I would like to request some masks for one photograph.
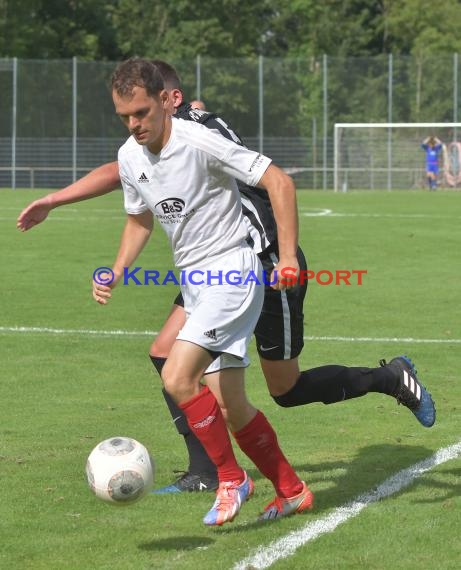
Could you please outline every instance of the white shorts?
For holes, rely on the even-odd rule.
[[[184,326],[178,334],[177,339],[189,341],[210,351],[223,353],[207,368],[206,373],[214,372],[223,368],[246,367],[249,363],[247,349],[262,308],[264,296],[264,287],[262,277],[262,267],[259,259],[250,247],[245,246],[230,251],[224,256],[214,258],[210,263],[202,263],[199,269],[204,275],[202,284],[192,284],[187,278],[181,288],[187,320]],[[231,272],[233,277],[238,274],[242,277],[242,284],[229,284],[224,276]],[[223,279],[210,279],[208,275],[218,276],[221,272]],[[194,276],[195,283],[200,280]]]

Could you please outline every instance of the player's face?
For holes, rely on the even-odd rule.
[[[135,86],[130,96],[122,97],[114,91],[112,95],[116,112],[135,139],[140,144],[148,147],[148,149],[157,154],[167,141],[170,133],[169,124],[169,120],[170,114],[168,110],[170,105],[168,93],[165,89],[158,94],[154,96],[149,96],[144,88]]]

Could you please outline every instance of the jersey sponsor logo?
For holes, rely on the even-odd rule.
[[[203,334],[209,338],[213,340],[217,340],[216,329],[212,329],[208,331],[205,331]]]
[[[159,202],[154,206],[156,210],[159,209],[163,214],[180,213],[185,208],[185,202],[181,198],[168,198]]]
[[[145,183],[149,182],[149,180],[145,173],[143,171],[142,173],[138,179],[138,182],[141,183]]]
[[[154,209],[156,217],[161,223],[168,224],[175,224],[180,223],[191,216],[195,212],[195,208],[188,212],[184,211],[186,204],[181,198],[171,197],[172,198],[167,198],[155,204]]]

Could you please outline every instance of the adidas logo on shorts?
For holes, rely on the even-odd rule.
[[[205,331],[203,334],[209,338],[213,340],[217,340],[216,331],[216,329],[212,329],[208,331]]]

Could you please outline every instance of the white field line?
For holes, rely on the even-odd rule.
[[[375,218],[404,219],[460,219],[461,216],[457,215],[431,214],[395,213],[379,213],[365,212],[361,213],[345,212],[335,212],[328,208],[305,208],[302,207],[298,208],[300,215],[307,217],[328,217],[333,218],[352,217]]]
[[[61,207],[60,211],[68,213],[82,213],[91,212],[102,213],[113,212],[118,213],[123,212],[123,207],[117,208],[86,208],[82,209],[76,208],[72,208],[67,205],[65,207]],[[20,213],[21,210],[16,207],[9,206],[7,207],[2,207],[2,211],[12,211]],[[54,218],[54,213],[49,214]]]
[[[432,456],[408,468],[404,469],[387,479],[376,488],[355,498],[350,502],[334,510],[329,514],[319,519],[309,522],[302,527],[265,546],[260,546],[255,553],[240,561],[234,566],[232,570],[256,570],[268,568],[280,559],[284,559],[294,554],[297,549],[324,534],[333,531],[341,524],[356,516],[365,508],[371,504],[395,494],[411,484],[415,479],[431,469],[450,460],[455,459],[461,455],[461,441],[456,444],[439,450]]]
[[[398,337],[354,337],[332,336],[305,336],[303,340],[318,341],[327,341],[350,342],[366,342],[389,343],[404,343],[427,344],[461,344],[461,339],[421,339],[409,337],[400,338]]]
[[[154,336],[158,335],[158,331],[132,331],[119,329],[115,330],[72,329],[44,327],[16,326],[0,326],[0,334],[18,333],[31,334],[83,335],[108,336]],[[461,344],[461,339],[421,339],[409,337],[405,338],[393,337],[360,337],[326,336],[305,336],[304,340],[312,341],[359,342],[395,343],[434,344]]]
[[[122,215],[102,216],[74,216],[64,217],[54,216],[46,220],[49,221],[55,221],[78,222],[88,222],[86,221],[95,222],[99,222],[107,220],[116,220],[125,219],[127,215],[120,214]],[[18,218],[0,217],[0,221],[14,221]]]
[[[69,335],[84,335],[107,336],[154,336],[158,335],[158,331],[138,331],[116,330],[103,330],[81,329],[65,329],[61,328],[39,327],[17,326],[8,327],[4,326],[0,326],[0,333],[6,333],[46,334]]]

